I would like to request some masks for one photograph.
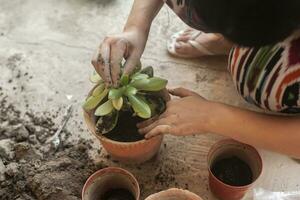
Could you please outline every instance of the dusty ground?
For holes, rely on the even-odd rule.
[[[97,140],[89,134],[82,120],[80,104],[91,86],[87,79],[92,70],[90,62],[93,52],[105,35],[121,31],[132,2],[131,0],[26,0],[0,0],[0,97],[1,104],[0,133],[0,199],[57,199],[57,195],[63,195],[67,199],[79,199],[81,188],[86,178],[94,171],[105,166],[121,166],[131,171],[140,181],[143,198],[152,193],[171,187],[187,188],[206,199],[213,199],[207,186],[206,154],[209,148],[219,137],[209,134],[194,137],[178,138],[167,136],[159,156],[153,161],[137,166],[124,165],[113,161],[99,145]],[[194,90],[209,99],[244,107],[250,107],[238,97],[226,68],[226,58],[221,57],[187,61],[170,57],[165,48],[167,39],[172,33],[185,27],[168,8],[164,7],[154,23],[142,61],[145,65],[152,65],[160,76],[168,78],[171,86],[183,86]],[[300,167],[297,162],[285,156],[262,151],[265,168],[264,174],[255,186],[277,191],[300,191],[299,174]],[[63,135],[65,141],[57,153],[46,149],[45,141],[58,127],[68,104],[73,104],[75,109]],[[70,177],[70,171],[79,176]],[[41,120],[35,124],[36,118]]]

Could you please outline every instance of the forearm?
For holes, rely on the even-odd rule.
[[[273,116],[244,110],[226,105],[220,104],[215,104],[216,108],[214,112],[218,112],[215,115],[215,120],[212,121],[211,131],[222,135],[227,136],[242,142],[253,145],[258,147],[275,151],[286,154],[291,156],[300,158],[300,117]]]
[[[149,32],[150,27],[153,20],[161,8],[163,4],[163,0],[135,0],[130,13],[126,24],[124,28],[124,30],[132,28],[132,27],[137,28],[143,31]]]

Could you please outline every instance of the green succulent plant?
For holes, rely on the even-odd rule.
[[[158,77],[154,77],[153,68],[149,66],[143,69],[140,69],[130,76],[126,75],[121,76],[119,87],[113,88],[106,87],[104,82],[99,75],[95,72],[90,76],[90,81],[96,85],[90,95],[83,104],[83,108],[87,111],[93,111],[97,119],[96,128],[98,133],[105,134],[111,131],[116,125],[118,121],[119,112],[126,111],[132,111],[133,114],[141,118],[146,119],[150,118],[155,115],[163,112],[165,108],[165,101],[160,97],[155,96],[154,93],[160,91],[166,87],[168,81]]]

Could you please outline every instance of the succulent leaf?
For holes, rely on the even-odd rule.
[[[133,87],[129,86],[127,86],[126,89],[125,93],[127,96],[131,95],[135,95],[137,93],[137,89]]]
[[[140,79],[132,81],[130,84],[132,86],[139,90],[150,91],[159,91],[166,87],[168,81],[164,79],[156,77],[151,77],[153,78],[145,79]]]
[[[103,82],[103,81],[99,74],[98,74],[95,70],[91,76],[90,75],[90,80],[91,82],[96,84],[99,83]]]
[[[112,102],[114,108],[119,111],[119,109],[120,111],[123,105],[123,97],[121,97],[117,99],[113,99]]]
[[[105,88],[105,84],[103,83],[99,84],[93,91],[92,96],[96,96],[95,97],[100,95],[104,90]]]
[[[122,74],[121,78],[120,79],[120,83],[122,86],[126,86],[129,82],[129,76],[126,74]]]
[[[138,116],[142,118],[147,119],[151,117],[151,110],[149,106],[142,98],[137,95],[129,95],[128,98],[134,111]]]
[[[154,75],[154,71],[152,66],[148,66],[144,68],[139,72],[142,74],[146,74],[150,77],[153,77]]]
[[[106,97],[108,93],[108,89],[105,88],[101,94],[97,96],[95,96],[91,95],[90,98],[89,96],[83,105],[83,108],[88,111],[93,109],[96,108],[97,105]]]
[[[117,89],[114,88],[110,89],[108,97],[110,99],[116,99],[120,98],[123,94],[125,90],[125,89],[126,88],[122,87]]]
[[[144,79],[150,78],[149,77],[147,74],[137,73],[131,76],[132,81],[133,80]]]
[[[112,104],[112,100],[109,100],[107,101],[101,105],[96,109],[95,114],[97,116],[104,116],[111,113],[114,109],[113,105]]]
[[[140,79],[136,80],[132,80],[130,84],[129,85],[139,90],[141,90],[141,89],[146,87],[147,85],[148,83],[149,85],[149,79]]]
[[[99,118],[96,124],[96,130],[97,134],[102,135],[107,133],[113,130],[116,126],[118,121],[119,113],[120,112],[114,111],[109,114],[104,116],[99,117]]]

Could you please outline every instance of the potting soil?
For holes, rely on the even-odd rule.
[[[117,189],[113,189],[106,192],[101,199],[98,200],[135,200],[135,199],[131,192],[125,189],[119,188]]]
[[[131,112],[120,112],[118,122],[115,128],[110,132],[104,135],[106,137],[112,140],[122,142],[133,142],[141,140],[145,139],[144,138],[144,136],[140,134],[139,134],[136,124],[144,120],[138,117],[133,117]]]
[[[253,177],[252,172],[249,166],[243,161],[234,155],[233,157],[222,159],[213,163],[212,168],[212,173],[220,180],[224,183],[234,186],[242,186],[247,185],[252,183]]]
[[[95,170],[104,166],[96,166],[91,160],[87,152],[90,142],[82,139],[74,144],[66,142],[70,134],[67,130],[61,133],[63,138],[61,146],[56,150],[46,143],[47,138],[54,134],[57,129],[52,120],[53,114],[45,113],[41,115],[36,115],[35,113],[29,112],[22,116],[20,112],[14,108],[14,106],[7,103],[4,97],[0,103],[0,200],[11,200],[15,199],[22,200],[55,200],[59,199],[70,200],[80,200],[82,188],[86,180]]]

